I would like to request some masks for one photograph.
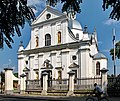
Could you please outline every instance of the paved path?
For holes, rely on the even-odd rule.
[[[27,100],[34,101],[85,101],[86,97],[74,97],[60,96],[46,96],[32,95],[0,95],[0,101],[29,101]],[[120,97],[109,97],[109,101],[120,101]]]

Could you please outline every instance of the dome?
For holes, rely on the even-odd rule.
[[[80,24],[77,20],[69,20],[69,28],[74,29],[81,29],[82,31],[82,28]]]
[[[101,53],[98,53],[94,55],[93,58],[96,59],[106,59],[106,56]]]

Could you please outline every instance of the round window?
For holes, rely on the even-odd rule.
[[[46,17],[46,19],[49,19],[51,16],[51,14],[47,14]]]
[[[73,60],[76,60],[77,58],[74,54],[72,57]]]

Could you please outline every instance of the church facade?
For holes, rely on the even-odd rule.
[[[67,13],[69,14],[63,13],[62,13],[48,6],[47,6],[32,24],[31,27],[31,38],[27,47],[25,49],[22,44],[23,43],[20,44],[18,52],[18,74],[19,76],[26,73],[27,79],[32,80],[41,79],[44,72],[48,72],[48,79],[59,79],[59,80],[68,78],[68,72],[73,71],[75,72],[75,78],[100,77],[99,76],[101,75],[100,71],[103,67],[107,69],[107,59],[103,54],[99,52],[98,48],[97,33],[95,28],[92,34],[87,32],[87,27],[86,25],[83,29],[81,25],[72,14],[72,12]]]

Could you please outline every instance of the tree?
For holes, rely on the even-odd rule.
[[[12,38],[15,34],[15,31],[19,37],[20,36],[21,36],[20,26],[21,28],[25,28],[24,27],[26,21],[30,24],[33,19],[34,21],[35,17],[35,16],[31,8],[32,7],[27,6],[27,0],[0,0],[0,48],[3,48],[3,44],[4,42],[9,46],[7,47],[12,48],[11,43],[13,43],[14,42]]]
[[[11,43],[15,42],[12,39],[16,32],[18,36],[21,36],[20,26],[21,28],[25,28],[24,27],[26,20],[30,25],[32,20],[33,21],[35,18],[35,16],[30,6],[27,5],[27,0],[0,0],[0,48],[3,48],[3,44],[4,42],[9,46],[7,47],[12,48]],[[59,2],[63,3],[62,11],[64,12],[65,11],[68,13],[71,9],[73,13],[74,14],[79,13],[81,12],[80,5],[84,0],[45,0],[47,1],[49,5],[54,7]],[[119,20],[120,18],[120,0],[103,0],[103,3],[102,8],[105,10],[109,8],[110,6],[112,9],[112,10],[110,14],[110,18],[112,19]]]
[[[2,83],[5,82],[5,73],[1,71],[0,76],[1,74],[1,81]]]
[[[115,46],[115,58],[116,58],[120,59],[120,41],[116,43]],[[114,60],[114,50],[113,47],[110,51],[110,55],[112,56],[112,60]]]
[[[82,0],[61,0],[62,3],[64,3],[62,9],[63,13],[64,11],[69,12],[71,10],[75,11],[74,12],[74,15],[76,13],[80,13],[81,12],[80,5],[78,4],[82,3]]]
[[[76,13],[80,13],[81,11],[80,7],[80,3],[83,3],[81,2],[85,0],[46,0],[50,2],[51,6],[53,5],[54,7],[56,5],[58,1],[61,1],[61,3],[64,3],[62,9],[63,13],[64,11],[69,12],[69,11],[72,7],[72,10]],[[109,16],[109,18],[116,20],[119,20],[120,18],[120,0],[100,0],[104,2],[103,3],[102,7],[104,11],[109,8],[113,9],[112,10]]]
[[[108,9],[110,6],[112,9],[112,10],[109,17],[112,19],[119,20],[120,18],[120,0],[103,0],[103,5],[102,6],[104,10]]]

